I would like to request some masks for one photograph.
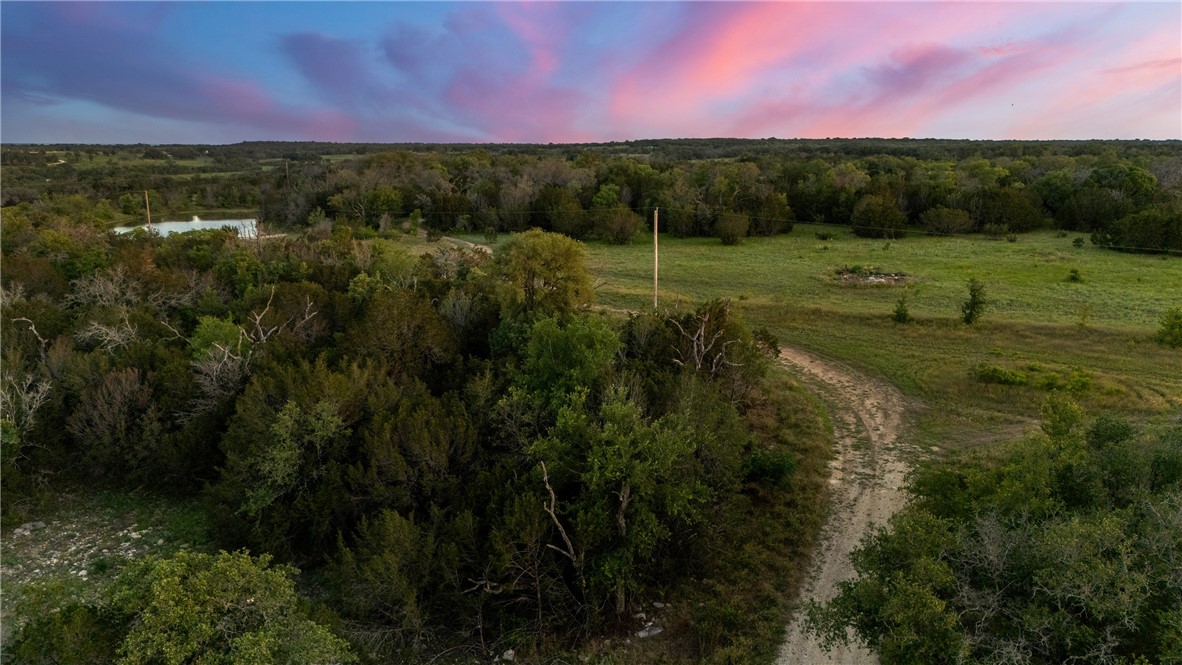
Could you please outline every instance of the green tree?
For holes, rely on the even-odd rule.
[[[583,553],[570,559],[586,561],[585,575],[595,600],[612,602],[618,614],[626,610],[628,597],[642,589],[652,573],[654,556],[679,529],[687,528],[702,519],[699,509],[710,497],[696,453],[698,436],[675,417],[647,421],[636,403],[620,387],[610,390],[598,412],[588,410],[586,390],[576,391],[562,410],[552,431],[530,449],[531,455],[553,469],[556,485],[575,483],[576,490],[561,511],[574,516],[573,546]]]
[[[961,308],[963,321],[967,324],[971,324],[978,320],[983,314],[988,303],[985,297],[985,293],[984,284],[974,277],[969,280],[967,284],[969,295],[968,299],[963,303]]]
[[[602,239],[613,244],[630,244],[634,235],[640,227],[642,222],[640,216],[623,204],[617,203],[608,208],[596,210],[596,234]]]
[[[1155,485],[1150,468],[1162,447],[1177,443],[1176,433],[1154,445],[1122,421],[1102,415],[1085,430],[1083,413],[1062,395],[1047,401],[1043,434],[1004,448],[1002,458],[963,457],[921,467],[911,487],[916,499],[852,555],[857,578],[842,584],[838,596],[825,606],[812,606],[811,625],[830,643],[845,641],[847,628],[880,653],[883,663],[990,663],[1018,661],[1039,664],[1070,662],[1174,662],[1177,656],[1177,608],[1182,596],[1176,563],[1182,543],[1176,524],[1182,513],[1176,492],[1181,473],[1166,485]]]
[[[535,229],[513,236],[495,258],[498,273],[504,282],[499,294],[503,316],[564,316],[593,302],[594,298],[590,273],[585,264],[585,250],[580,243],[563,235]]]
[[[284,566],[272,567],[266,554],[255,559],[244,552],[211,555],[181,552],[168,559],[147,558],[129,564],[96,606],[72,604],[58,613],[46,614],[24,627],[14,640],[13,651],[25,663],[115,663],[119,665],[204,663],[212,665],[240,663],[280,663],[316,665],[357,662],[346,642],[310,618],[305,603],[296,592],[293,579],[298,570]]]
[[[906,228],[907,219],[894,199],[879,195],[868,195],[859,200],[853,211],[851,222],[855,235],[868,238],[894,238]]]
[[[545,222],[544,228],[581,240],[586,238],[592,230],[591,219],[568,187],[556,185],[548,185],[541,190],[535,204],[541,212]]]
[[[120,648],[120,664],[205,662],[210,663],[263,662],[316,663],[354,661],[345,642],[308,617],[295,590],[293,578],[297,571],[289,567],[271,567],[268,555],[253,558],[243,552],[210,555],[181,552],[171,559],[147,559],[132,564],[120,577],[112,592],[111,605],[116,611],[131,618],[129,629]]]
[[[715,225],[715,231],[723,245],[738,245],[746,235],[750,226],[750,220],[747,215],[733,211],[725,211],[719,215]]]
[[[1182,206],[1173,204],[1152,207],[1136,213],[1125,216],[1107,226],[1106,230],[1094,232],[1091,238],[1095,244],[1123,251],[1145,253],[1165,253],[1182,251]]]
[[[793,211],[788,204],[787,197],[782,193],[772,193],[764,199],[751,219],[751,227],[750,231],[752,235],[770,236],[781,233],[788,233],[792,231],[795,220]]]
[[[938,206],[923,212],[920,218],[920,222],[929,235],[939,236],[965,234],[973,230],[972,220],[967,212],[961,209]]]
[[[544,395],[556,410],[577,390],[590,390],[597,393],[605,387],[620,345],[618,334],[601,316],[582,315],[563,325],[553,318],[542,318],[533,325],[527,346],[522,374],[524,387],[539,395]]]
[[[1168,347],[1174,348],[1178,348],[1182,347],[1182,307],[1177,307],[1167,310],[1161,317],[1158,332],[1156,338],[1158,342]]]
[[[241,355],[246,353],[250,344],[250,340],[246,338],[239,327],[230,320],[209,316],[204,316],[199,319],[197,327],[189,339],[190,352],[195,360],[200,360],[212,351],[216,351],[216,347],[237,353]]]

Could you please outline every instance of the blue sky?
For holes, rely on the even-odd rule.
[[[1182,6],[1177,3],[958,3],[650,2],[646,3],[240,2],[6,2],[0,3],[0,140],[7,142],[76,142],[223,143],[249,140],[568,142],[674,137],[829,137],[894,136],[1007,139],[1182,138]]]

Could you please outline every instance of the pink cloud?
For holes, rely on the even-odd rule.
[[[937,46],[953,42],[984,27],[1004,23],[1023,9],[998,3],[953,7],[937,4],[910,5],[893,3],[738,3],[718,5],[691,5],[684,28],[619,78],[612,90],[611,113],[615,121],[666,127],[671,114],[680,119],[686,130],[717,119],[720,111],[741,107],[739,118],[728,125],[753,128],[776,123],[776,117],[799,106],[800,99],[814,98],[826,108],[824,88],[832,89],[862,70],[880,68],[879,75],[887,78],[893,73],[901,84],[923,84],[923,69],[951,66],[950,58],[968,59],[958,48]],[[900,79],[911,73],[911,82]]]
[[[745,4],[693,4],[688,6],[685,28],[657,47],[652,53],[621,76],[611,91],[610,112],[617,121],[626,122],[676,123],[676,116],[680,114],[692,123],[701,107],[717,100],[751,89],[768,70],[793,58],[812,45],[814,33],[831,28],[845,11],[832,5],[761,3]]]
[[[258,84],[250,81],[203,74],[199,78],[197,89],[198,94],[213,101],[219,113],[236,118],[264,118],[274,111],[276,104]]]
[[[1007,129],[1007,136],[1018,138],[1063,135],[1068,128],[1076,130],[1089,126],[1105,129],[1104,137],[1142,137],[1150,135],[1162,138],[1182,138],[1182,43],[1174,29],[1162,26],[1102,58],[1104,67],[1082,72],[1077,76],[1048,89],[1041,114],[1025,116]]]
[[[998,57],[980,57],[962,53],[954,58],[955,64],[944,68],[919,67],[932,75],[933,79],[918,87],[887,85],[880,87],[876,94],[860,103],[843,105],[832,114],[805,129],[806,136],[890,136],[899,137],[917,134],[941,117],[954,115],[969,105],[985,102],[1000,92],[1042,77],[1050,70],[1074,57],[1071,49],[1055,49],[1037,45],[1029,45],[1025,48],[1009,50],[1010,55]],[[966,127],[965,134],[973,130]]]
[[[569,39],[570,27],[566,22],[557,5],[536,4],[496,4],[500,18],[528,48],[532,63],[531,69],[534,77],[543,80],[555,72],[560,66],[560,47]]]

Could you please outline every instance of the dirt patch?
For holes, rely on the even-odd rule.
[[[798,608],[811,600],[823,602],[836,596],[838,584],[854,575],[850,554],[875,526],[884,525],[905,503],[904,483],[908,467],[904,448],[898,441],[903,422],[906,401],[896,387],[849,367],[798,349],[786,348],[780,352],[780,363],[796,373],[829,404],[835,437],[835,455],[830,464],[832,497],[831,511],[822,535],[821,546],[802,592]],[[826,653],[815,636],[804,631],[802,612],[796,612],[777,660],[778,665],[791,665],[828,663],[848,665],[878,663],[877,655],[856,645],[836,648]]]
[[[892,286],[905,285],[914,281],[913,277],[901,272],[884,272],[872,267],[855,266],[838,269],[835,274],[837,281],[843,285],[850,286]]]

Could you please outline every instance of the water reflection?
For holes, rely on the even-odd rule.
[[[152,231],[162,236],[167,236],[171,234],[199,230],[219,229],[225,227],[229,227],[235,229],[240,237],[256,237],[256,219],[236,219],[202,220],[195,215],[190,221],[166,221],[151,224]],[[113,229],[114,233],[123,234],[129,233],[137,229],[144,229],[147,225],[121,226]]]

